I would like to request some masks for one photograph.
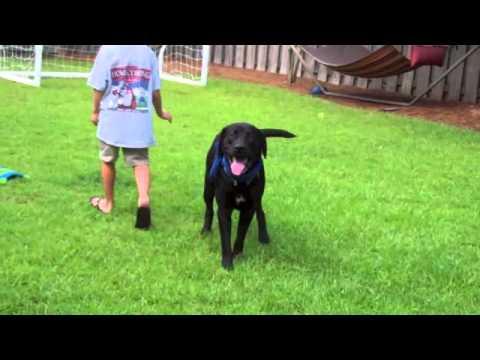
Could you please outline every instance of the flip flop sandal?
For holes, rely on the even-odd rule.
[[[96,209],[103,214],[107,215],[110,213],[106,212],[100,208],[100,202],[102,199],[103,198],[96,196],[94,196],[89,199],[89,201],[90,205]],[[97,200],[95,204],[94,201],[94,200]]]
[[[135,228],[140,229],[147,230],[150,228],[151,224],[151,212],[149,207],[141,207],[137,209],[137,214]]]

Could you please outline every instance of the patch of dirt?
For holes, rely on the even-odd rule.
[[[456,126],[470,129],[480,131],[480,104],[467,104],[456,102],[440,102],[424,99],[422,99],[413,106],[398,109],[395,113],[407,116],[422,118],[430,121],[446,123]],[[281,87],[301,94],[308,95],[311,88],[315,85],[314,81],[306,79],[298,79],[296,83],[290,86],[286,75],[282,75],[259,71],[241,69],[212,64],[209,68],[209,74],[215,77]],[[411,100],[394,94],[386,94],[381,92],[368,90],[368,91],[352,87],[337,87],[329,84],[325,84],[329,90],[336,91],[353,95],[360,95],[369,96],[396,101],[406,101]],[[322,96],[322,98],[331,101],[348,106],[363,108],[373,110],[383,111],[384,108],[391,107],[390,105],[378,104],[348,99],[343,99],[330,96]]]

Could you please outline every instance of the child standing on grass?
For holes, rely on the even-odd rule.
[[[147,45],[102,45],[98,53],[92,71],[87,83],[93,90],[93,112],[91,118],[92,123],[97,127],[97,137],[100,142],[100,158],[102,162],[101,174],[103,179],[104,197],[95,196],[90,199],[90,204],[103,213],[107,214],[111,212],[114,206],[115,163],[121,147],[126,164],[133,168],[137,186],[138,194],[137,215],[135,227],[141,229],[148,229],[151,224],[151,217],[149,193],[150,183],[150,175],[148,149],[155,144],[153,129],[153,107],[159,117],[171,123],[172,118],[171,114],[163,110],[160,91],[160,80],[157,60],[153,51]]]

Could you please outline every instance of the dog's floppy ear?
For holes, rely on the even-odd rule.
[[[218,146],[219,151],[219,155],[223,155],[223,144],[224,138],[226,134],[226,129],[228,128],[223,128],[221,132],[217,135],[217,137],[219,144],[219,148]]]
[[[264,157],[265,159],[267,156],[267,141],[266,137],[262,132],[261,136],[262,140],[261,150]]]
[[[284,130],[276,129],[261,129],[260,131],[262,138],[262,152],[265,158],[267,157],[267,138],[270,137],[275,137],[292,138],[296,137],[296,135]]]
[[[285,130],[277,129],[262,129],[261,131],[265,137],[274,137],[293,138],[297,136]]]

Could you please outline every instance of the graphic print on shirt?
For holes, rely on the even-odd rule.
[[[109,101],[108,107],[110,110],[147,112],[149,110],[148,105],[147,96],[150,78],[151,78],[151,70],[137,67],[138,66],[127,66],[123,67],[116,67],[111,69],[112,87],[112,91],[113,99]]]

